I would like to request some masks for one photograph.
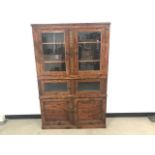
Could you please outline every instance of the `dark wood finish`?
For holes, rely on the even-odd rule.
[[[33,35],[35,56],[38,81],[39,95],[41,108],[42,124],[42,129],[59,128],[101,128],[106,127],[106,107],[107,85],[108,61],[109,39],[109,31],[110,23],[79,23],[77,24],[32,24],[32,29]],[[100,47],[99,54],[100,54],[99,58],[87,59],[79,59],[79,46],[86,44],[88,44],[88,46],[92,46],[92,44],[96,44],[93,46],[97,46],[96,41],[98,41]],[[55,59],[45,59],[43,52],[43,46],[61,46],[62,43],[64,45],[65,53],[65,57],[63,60]],[[42,42],[42,33],[64,33],[64,42],[59,41],[55,42],[50,41],[48,42]],[[95,32],[100,33],[100,39],[101,40],[78,41],[78,36],[79,32],[81,33],[88,32],[92,33]],[[61,63],[65,63],[65,70],[61,71],[50,71],[46,71],[44,65],[48,64],[52,66],[59,64],[59,66],[64,65]],[[99,69],[89,69],[79,70],[79,63],[92,63],[91,65],[95,63],[99,63]],[[61,52],[60,48],[58,52]]]
[[[59,126],[65,128],[73,128],[74,125],[72,116],[71,111],[72,107],[71,102],[71,100],[67,99],[46,99],[41,101],[42,113],[42,127],[45,128],[59,128]]]
[[[75,100],[76,107],[76,111],[77,119],[76,121],[78,128],[89,127],[95,127],[99,126],[105,127],[105,108],[106,110],[105,103],[106,105],[105,100],[104,98],[79,98]]]

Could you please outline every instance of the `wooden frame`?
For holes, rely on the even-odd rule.
[[[41,108],[42,120],[42,129],[53,128],[97,128],[106,127],[106,98],[107,94],[108,62],[109,40],[109,31],[110,23],[73,23],[71,24],[32,24],[32,28],[34,44],[35,55],[37,72],[38,80],[39,95]],[[87,60],[88,62],[100,62],[100,70],[79,70],[78,67],[79,63],[78,56],[78,32],[101,32],[100,49],[100,59],[94,60]],[[54,42],[42,43],[41,34],[44,33],[55,33],[60,32],[64,33],[65,57],[64,61],[60,60],[59,64],[60,63],[66,63],[66,71],[44,71],[44,63],[48,63],[50,64],[58,62],[53,60],[51,61],[44,60],[42,45],[47,44],[54,44]],[[78,82],[97,82],[95,88],[91,86],[92,90],[91,91],[87,88],[81,88],[85,91],[78,91]],[[44,89],[46,83],[54,83],[56,88],[58,83],[68,83],[67,91],[63,91],[63,88],[54,89],[60,91],[54,91],[51,84],[51,86]],[[81,62],[85,62],[85,60],[80,60]],[[64,87],[66,88],[66,84]],[[83,112],[86,111],[87,113]]]

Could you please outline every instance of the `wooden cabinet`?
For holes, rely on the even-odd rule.
[[[108,59],[109,37],[109,23],[94,23],[86,24],[32,24],[32,28],[33,34],[35,55],[40,99],[42,120],[42,128],[89,128],[106,127],[106,99],[107,79]]]

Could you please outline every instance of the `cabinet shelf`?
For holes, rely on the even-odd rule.
[[[93,41],[89,42],[78,42],[78,44],[90,44],[95,43],[93,44],[100,43],[102,42],[98,41],[99,42],[95,41],[91,42]]]
[[[65,60],[47,60],[49,61],[44,61],[44,63],[54,63],[52,64],[59,63],[65,63]]]
[[[64,44],[64,42],[49,42],[45,43],[41,43],[44,44],[54,44],[55,45],[60,44]]]
[[[90,62],[99,62],[101,60],[97,59],[95,60],[79,60],[79,63],[83,63]]]

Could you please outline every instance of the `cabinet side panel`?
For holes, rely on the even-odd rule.
[[[109,59],[109,45],[110,39],[109,41],[110,37],[110,29],[109,25],[107,25],[105,33],[105,62],[106,66],[105,71],[108,76],[108,67],[109,63],[108,65]]]
[[[41,58],[39,52],[38,36],[38,32],[37,28],[32,27],[33,38],[34,48],[34,52],[35,56],[36,64],[37,75],[39,76],[41,72]]]

